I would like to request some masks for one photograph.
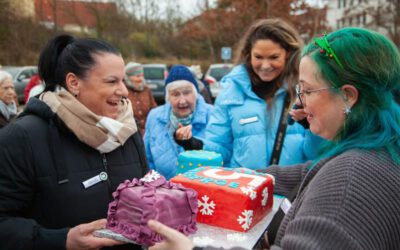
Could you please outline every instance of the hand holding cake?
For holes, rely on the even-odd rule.
[[[150,229],[151,229],[155,232],[163,236],[164,240],[162,243],[158,243],[155,245],[149,248],[149,250],[166,250],[170,249],[179,250],[190,250],[193,248],[193,244],[191,240],[183,234],[157,221],[153,220],[149,220],[148,225]]]
[[[66,245],[66,249],[98,249],[103,247],[107,247],[117,245],[125,244],[126,243],[107,238],[102,238],[96,237],[92,235],[93,231],[104,228],[106,224],[106,219],[100,219],[90,223],[82,224],[70,229],[67,236]]]

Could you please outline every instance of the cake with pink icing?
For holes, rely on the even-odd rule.
[[[133,241],[138,244],[146,246],[150,246],[163,240],[161,235],[157,234],[147,227],[147,223],[149,219],[155,219],[187,235],[197,232],[196,222],[197,206],[197,192],[192,189],[186,188],[179,184],[171,183],[155,171],[151,170],[147,175],[140,179],[127,180],[119,186],[113,194],[114,199],[109,205],[106,228],[116,233],[120,234],[126,238]]]

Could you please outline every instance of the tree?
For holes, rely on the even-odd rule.
[[[375,8],[371,8],[367,9],[367,13],[372,16],[372,21],[366,25],[369,27],[375,27],[378,29],[382,29],[384,33],[386,33],[391,40],[399,47],[400,45],[400,0],[387,0],[384,2],[378,4]]]
[[[225,46],[234,47],[248,26],[257,19],[271,17],[280,17],[289,21],[293,19],[290,13],[293,0],[249,0],[245,1],[239,0],[218,0],[216,8],[204,10],[200,15],[187,22],[182,28],[180,32],[179,37],[188,39],[202,51],[200,54],[213,57],[213,61],[219,61],[219,54],[220,48]]]
[[[307,42],[311,39],[321,34],[325,31],[329,31],[326,17],[327,13],[327,5],[321,6],[312,6],[305,0],[301,0],[303,1],[298,1],[292,5],[292,9],[293,21],[297,24],[296,27],[304,41]]]
[[[47,29],[41,25],[38,24],[35,20],[30,17],[18,16],[19,12],[15,11],[12,6],[10,1],[0,1],[0,55],[1,53],[0,62],[1,65],[33,65],[37,64],[38,56],[43,46],[51,35],[52,31]]]

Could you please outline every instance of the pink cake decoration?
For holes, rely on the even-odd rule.
[[[127,180],[119,185],[117,189],[113,194],[114,199],[109,205],[106,228],[118,233],[140,245],[150,246],[163,240],[162,236],[157,234],[147,227],[147,223],[149,219],[155,219],[177,230],[186,235],[192,234],[197,231],[196,221],[197,207],[197,192],[192,189],[183,187],[182,185],[170,182],[157,172],[150,170],[150,172],[141,179],[134,178],[132,181]]]

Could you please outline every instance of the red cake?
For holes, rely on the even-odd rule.
[[[200,167],[174,177],[170,182],[179,183],[188,188],[196,190],[198,194],[198,205],[197,222],[208,224],[214,226],[245,232],[249,230],[255,225],[268,213],[272,210],[273,200],[273,186],[274,178],[270,175],[246,169],[235,169],[219,167]]]
[[[196,232],[197,194],[193,189],[186,188],[179,184],[171,183],[155,171],[151,170],[146,176],[141,179],[126,180],[124,183],[120,184],[116,191],[113,193],[114,201],[110,203],[108,212],[106,228],[111,230],[140,245],[150,246],[157,242],[162,241],[162,237],[148,228],[147,223],[149,219],[155,219],[187,235]]]

